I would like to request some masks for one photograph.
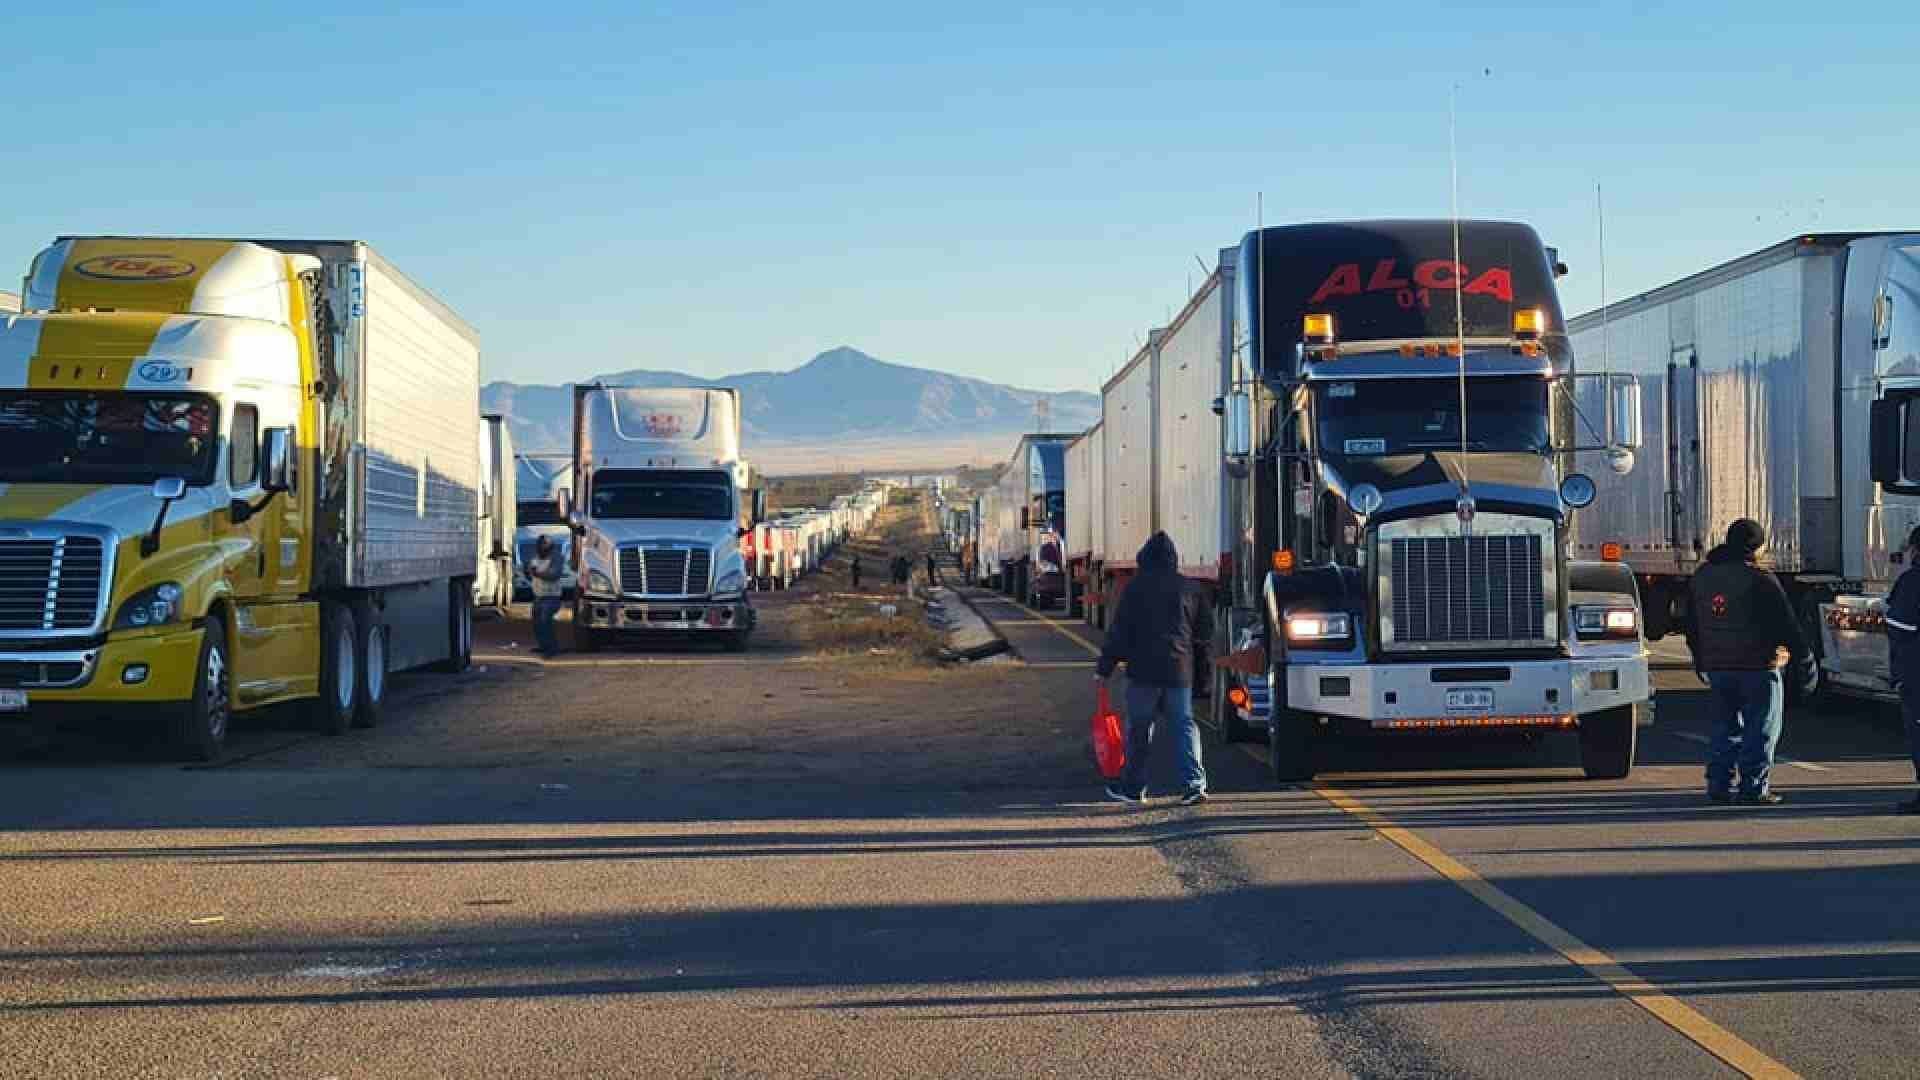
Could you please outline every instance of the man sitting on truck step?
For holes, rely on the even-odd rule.
[[[1202,760],[1200,738],[1192,712],[1192,687],[1195,669],[1203,665],[1211,631],[1210,603],[1198,585],[1180,576],[1176,546],[1164,532],[1156,532],[1137,554],[1137,574],[1124,591],[1096,667],[1096,680],[1107,680],[1122,661],[1127,664],[1128,683],[1125,696],[1128,741],[1125,776],[1105,789],[1109,800],[1139,804],[1146,796],[1147,768],[1156,721],[1163,718],[1171,727],[1185,789],[1181,805],[1205,803],[1207,780]]]
[[[1774,750],[1783,727],[1784,688],[1777,654],[1784,646],[1802,683],[1811,682],[1811,651],[1778,578],[1755,565],[1767,539],[1760,523],[1741,518],[1728,527],[1725,544],[1711,550],[1706,563],[1690,581],[1691,615],[1686,634],[1696,672],[1709,686],[1713,731],[1706,779],[1709,799],[1721,803],[1732,802],[1737,759],[1739,777],[1738,802],[1748,805],[1775,805],[1784,800],[1769,785]]]

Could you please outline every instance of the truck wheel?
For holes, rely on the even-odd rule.
[[[450,609],[448,623],[448,657],[435,664],[433,669],[442,673],[459,674],[471,667],[473,634],[472,607],[470,600],[470,588],[465,587],[457,580],[450,584]]]
[[[352,610],[345,604],[329,600],[321,602],[321,663],[319,693],[306,707],[310,726],[324,735],[336,736],[344,734],[352,724],[358,698],[358,634]]]
[[[231,675],[225,625],[217,616],[206,621],[192,698],[177,714],[173,742],[177,755],[184,760],[202,762],[216,761],[223,753],[231,715]]]
[[[1313,716],[1290,709],[1287,705],[1284,670],[1270,669],[1269,680],[1272,695],[1268,724],[1268,749],[1273,776],[1277,783],[1300,783],[1312,780],[1316,773],[1316,734]]]
[[[1580,717],[1579,735],[1582,767],[1588,779],[1622,779],[1631,773],[1636,756],[1637,726],[1636,706],[1628,705]]]
[[[371,728],[378,723],[384,708],[390,664],[390,628],[385,625],[369,600],[362,598],[354,604],[358,677],[355,684],[352,727]],[[464,608],[470,616],[470,608]]]

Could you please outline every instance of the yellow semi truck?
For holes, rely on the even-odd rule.
[[[23,285],[22,314],[0,315],[0,717],[50,727],[73,715],[165,725],[173,745],[189,760],[219,757],[234,713],[294,702],[327,734],[377,722],[391,672],[432,664],[458,671],[470,662],[479,480],[479,339],[467,324],[361,242],[66,237],[37,255]]]

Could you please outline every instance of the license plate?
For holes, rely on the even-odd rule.
[[[1494,693],[1489,689],[1451,689],[1446,692],[1446,708],[1451,712],[1488,712],[1494,708]]]
[[[25,690],[11,689],[0,689],[0,712],[24,711],[28,706],[28,696]]]

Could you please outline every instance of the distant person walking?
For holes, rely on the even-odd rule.
[[[854,589],[860,589],[862,580],[862,563],[860,558],[857,554],[851,557],[850,568],[851,584]]]
[[[1714,548],[1689,585],[1692,615],[1686,634],[1696,671],[1711,689],[1710,706],[1713,728],[1706,778],[1708,797],[1715,802],[1737,801],[1747,805],[1774,805],[1784,800],[1769,787],[1774,750],[1783,728],[1784,688],[1778,655],[1783,648],[1788,652],[1797,681],[1810,682],[1811,651],[1778,578],[1755,565],[1767,538],[1760,523],[1742,518],[1728,527],[1724,545]],[[1737,765],[1738,791],[1733,790]]]
[[[1916,784],[1920,784],[1920,526],[1909,532],[1904,553],[1905,569],[1895,583],[1883,615],[1889,644],[1890,672],[1901,697],[1901,709],[1916,777]],[[1920,816],[1920,790],[1913,798],[1896,806],[1896,813]]]
[[[934,552],[930,548],[925,555],[925,562],[929,586],[940,584],[940,576]]]
[[[554,623],[562,604],[564,568],[556,546],[550,536],[541,535],[536,542],[533,562],[528,571],[533,595],[532,613],[537,653],[550,657],[560,652]]]
[[[1171,728],[1185,790],[1180,804],[1195,805],[1206,801],[1207,780],[1201,756],[1201,744],[1192,709],[1192,684],[1196,666],[1203,663],[1210,636],[1209,602],[1197,586],[1180,577],[1176,546],[1164,532],[1156,532],[1137,554],[1138,575],[1126,587],[1096,666],[1096,680],[1105,681],[1123,661],[1128,675],[1125,703],[1128,737],[1126,772],[1120,781],[1106,787],[1109,800],[1139,804],[1146,796],[1147,768],[1156,724],[1163,719]]]
[[[906,556],[896,554],[891,563],[892,578],[894,585],[905,585],[910,575],[911,562]]]

